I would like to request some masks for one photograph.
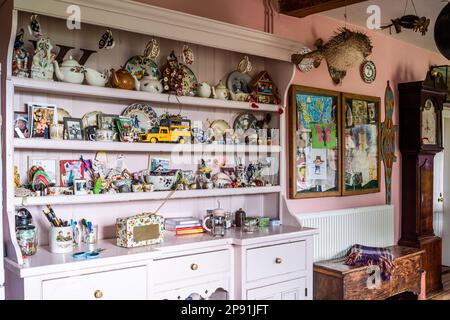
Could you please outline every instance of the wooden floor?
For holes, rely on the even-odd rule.
[[[434,294],[427,299],[431,300],[450,300],[450,267],[444,267],[443,270],[442,279],[444,288],[441,292]]]

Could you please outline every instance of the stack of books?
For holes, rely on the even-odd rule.
[[[165,219],[165,230],[170,231],[174,231],[178,235],[196,234],[205,232],[202,225],[202,221],[198,219],[191,217],[185,218],[169,218]]]

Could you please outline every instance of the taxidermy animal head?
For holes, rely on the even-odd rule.
[[[340,84],[342,80],[346,75],[347,71],[353,68],[360,66],[372,52],[373,47],[370,39],[366,34],[345,28],[341,28],[326,44],[322,39],[318,39],[315,44],[318,49],[305,54],[296,54],[292,55],[292,62],[298,66],[304,59],[312,59],[316,68],[320,66],[322,60],[325,59],[328,65],[329,72],[331,77],[336,84]]]
[[[391,28],[394,26],[397,34],[402,31],[402,27],[407,29],[411,29],[416,32],[420,32],[424,36],[427,32],[430,24],[430,20],[425,17],[419,17],[415,15],[406,15],[396,19],[391,20],[391,24],[381,27],[381,29],[385,29],[389,28],[391,32]]]

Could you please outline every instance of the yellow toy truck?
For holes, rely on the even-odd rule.
[[[171,120],[167,120],[159,126],[154,127],[147,132],[139,135],[139,140],[142,142],[159,143],[157,142],[168,143],[190,143],[192,134],[191,133],[191,125],[190,120],[175,121]]]

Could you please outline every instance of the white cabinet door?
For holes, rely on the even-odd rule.
[[[147,267],[142,267],[128,268],[119,270],[96,273],[64,278],[43,281],[42,286],[42,298],[45,300],[94,300],[98,299],[115,300],[145,300],[147,297]]]
[[[301,278],[294,280],[280,283],[276,284],[255,289],[247,290],[247,299],[250,300],[302,300],[306,299],[306,283],[305,278]]]

